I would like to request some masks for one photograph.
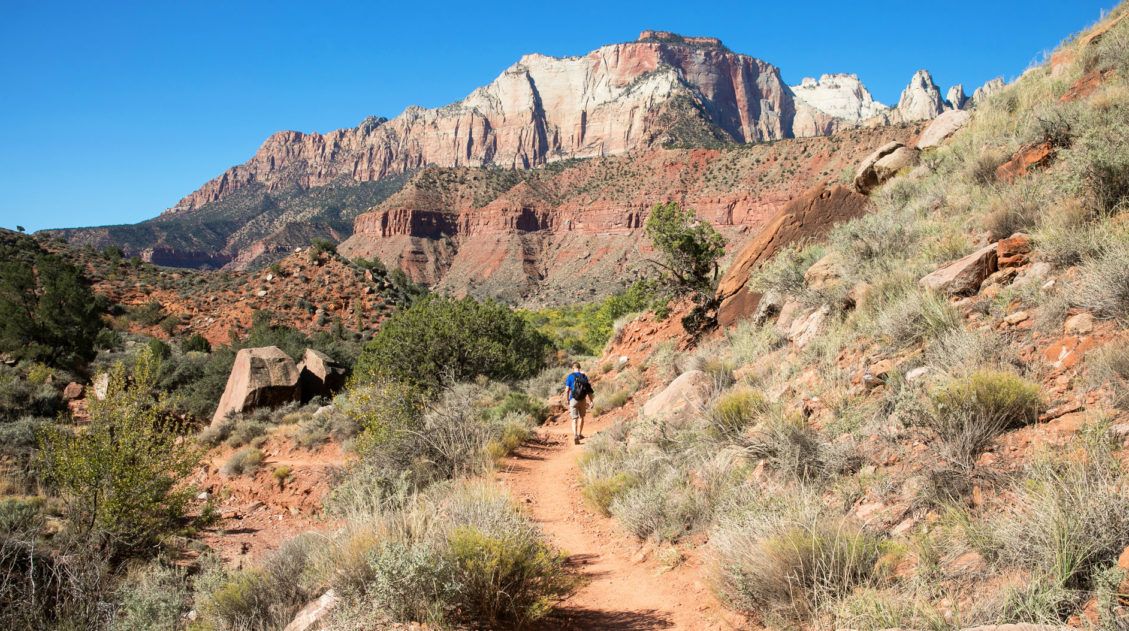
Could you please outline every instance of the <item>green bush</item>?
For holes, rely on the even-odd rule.
[[[48,384],[35,384],[20,367],[10,367],[0,364],[0,424],[10,422],[26,416],[47,417],[55,416],[63,407],[61,395],[55,386]]]
[[[637,281],[625,290],[616,293],[598,302],[520,312],[535,327],[549,338],[557,349],[580,355],[599,355],[613,335],[617,321],[632,314],[656,308],[666,300],[663,293],[650,281]]]
[[[180,346],[181,351],[185,353],[192,352],[197,352],[210,353],[212,349],[211,345],[205,337],[197,333],[195,333],[181,341]]]
[[[429,390],[436,390],[444,380],[463,381],[480,375],[499,380],[511,380],[531,377],[544,367],[550,346],[547,338],[530,326],[526,320],[503,305],[489,301],[479,302],[471,298],[456,300],[439,296],[428,296],[391,316],[364,349],[356,367],[356,378],[359,383],[367,383],[385,377]]]
[[[586,476],[583,482],[582,494],[589,504],[604,516],[608,517],[612,516],[611,507],[613,501],[627,491],[637,480],[627,472],[618,472],[608,477],[594,478],[590,479]]]
[[[191,602],[186,574],[183,569],[157,561],[130,574],[117,591],[118,606],[110,626],[111,631],[135,631],[141,629],[157,631],[176,631],[182,628],[182,617]]]
[[[167,315],[162,304],[155,299],[143,304],[129,307],[128,312],[129,319],[143,326],[155,326],[161,322]]]
[[[698,220],[693,210],[683,208],[675,201],[653,206],[645,225],[646,235],[655,247],[662,260],[655,262],[662,270],[664,276],[673,289],[679,293],[692,292],[705,294],[711,292],[718,273],[718,260],[725,254],[725,239],[707,222]]]
[[[102,327],[101,314],[105,309],[104,300],[95,296],[89,287],[89,283],[78,268],[58,256],[45,252],[29,237],[20,236],[15,242],[0,242],[0,351],[18,358],[34,360],[61,367],[73,367],[91,360],[95,354],[95,339]]]
[[[919,292],[911,289],[883,307],[876,320],[876,333],[885,337],[894,348],[903,348],[934,339],[953,329],[960,327],[963,321],[959,313],[946,299],[931,292]]]
[[[90,422],[82,432],[72,434],[56,427],[48,427],[39,443],[45,476],[64,501],[67,528],[76,537],[104,547],[111,555],[147,550],[164,536],[176,529],[185,518],[191,489],[181,484],[199,460],[199,453],[173,431],[175,424],[163,403],[152,399],[158,361],[146,351],[141,353],[128,376],[124,365],[118,364],[111,371],[106,399],[89,401]]]
[[[548,409],[541,400],[535,399],[524,392],[513,391],[507,393],[504,399],[498,404],[488,409],[488,413],[495,419],[502,419],[511,414],[521,414],[528,415],[538,424],[543,423],[548,417]]]

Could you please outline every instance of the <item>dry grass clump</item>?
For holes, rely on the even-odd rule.
[[[221,468],[221,472],[226,476],[231,477],[253,473],[259,469],[263,462],[264,457],[263,452],[259,449],[251,447],[245,447],[235,452],[224,464]]]
[[[848,450],[838,449],[826,441],[820,433],[802,418],[777,411],[769,416],[752,430],[745,441],[745,451],[753,460],[764,460],[771,470],[783,475],[788,479],[804,483],[820,482],[841,473],[849,472],[857,463]]]
[[[1070,286],[1069,294],[1072,303],[1091,311],[1097,316],[1109,319],[1115,319],[1123,323],[1129,323],[1129,242],[1123,242],[1120,247],[1112,247],[1099,255],[1084,261],[1080,268],[1078,277]]]
[[[1087,370],[1090,383],[1094,386],[1099,386],[1108,383],[1113,393],[1113,404],[1120,409],[1129,408],[1129,349],[1124,345],[1110,344],[1087,355]]]
[[[1054,460],[1044,457],[1029,466],[1026,477],[1017,482],[1013,490],[1014,498],[1000,512],[980,522],[968,522],[968,539],[1001,569],[1018,568],[1030,573],[1031,579],[1026,585],[1008,590],[996,601],[996,619],[1002,622],[1026,621],[1059,624],[1078,611],[1090,598],[1108,590],[1110,573],[1115,568],[1118,557],[1129,543],[1129,481],[1122,465],[1107,444],[1090,440],[1083,458]],[[1124,574],[1118,570],[1116,583]]]
[[[635,393],[642,385],[643,381],[641,373],[637,368],[619,373],[610,383],[602,384],[599,390],[595,395],[592,405],[592,414],[600,415],[623,406]]]
[[[943,444],[946,457],[955,464],[970,466],[981,452],[998,436],[1005,431],[1036,421],[1042,409],[1043,403],[1038,385],[1029,382],[1010,372],[988,369],[981,369],[967,376],[954,379],[930,394],[934,409],[921,417],[923,423],[937,433]]]
[[[802,492],[776,495],[723,518],[711,533],[710,542],[714,559],[714,587],[720,598],[733,608],[759,616],[768,624],[781,620],[787,627],[809,619],[830,608],[856,588],[872,584],[877,579],[876,566],[882,551],[881,541],[843,517],[828,510],[811,493]]]
[[[874,325],[876,333],[886,338],[893,348],[905,348],[934,339],[962,325],[962,319],[958,311],[944,298],[932,292],[909,290],[886,304],[877,315]]]
[[[715,400],[707,415],[710,432],[719,439],[730,441],[737,441],[747,428],[765,416],[771,409],[771,405],[762,393],[749,388],[739,387],[722,394]]]

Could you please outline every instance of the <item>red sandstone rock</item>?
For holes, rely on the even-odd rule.
[[[1043,352],[1043,358],[1053,369],[1067,369],[1075,367],[1082,359],[1085,353],[1095,348],[1097,344],[1093,338],[1089,335],[1080,337],[1072,336],[1066,336],[1050,344]]]
[[[81,384],[75,382],[71,382],[63,389],[62,396],[65,401],[74,401],[82,398],[85,390]]]
[[[1008,268],[1021,267],[1028,262],[1032,246],[1030,237],[1023,233],[1017,233],[996,243],[996,250],[997,264],[999,268]]]
[[[242,412],[255,407],[280,405],[298,399],[298,371],[292,359],[278,347],[243,348],[237,354],[224,392],[212,420],[213,425],[224,419],[228,414]]]
[[[717,295],[721,300],[718,316],[719,325],[726,326],[753,314],[761,296],[748,291],[747,284],[752,272],[786,245],[805,239],[818,239],[824,237],[835,224],[863,215],[869,202],[866,197],[839,185],[829,188],[821,185],[811,189],[781,210],[735,257],[726,273],[719,282]]]
[[[996,244],[991,244],[946,265],[922,278],[919,283],[922,287],[954,296],[963,296],[975,294],[979,290],[981,283],[997,269],[996,258]]]
[[[1018,178],[1025,176],[1034,169],[1045,167],[1052,162],[1056,154],[1055,150],[1050,141],[1045,141],[1040,143],[1027,146],[1021,149],[1009,160],[998,167],[996,171],[996,177],[1001,181],[1009,183]]]

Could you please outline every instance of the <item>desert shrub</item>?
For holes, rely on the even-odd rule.
[[[205,337],[197,333],[195,333],[181,341],[180,346],[181,351],[185,353],[192,352],[197,352],[210,353],[212,349],[211,345]]]
[[[808,268],[823,256],[825,250],[819,246],[789,246],[782,249],[755,271],[749,282],[752,289],[763,294],[773,292],[781,296],[801,296],[805,289],[804,275]]]
[[[543,401],[560,395],[563,391],[565,380],[569,370],[564,366],[551,366],[544,369],[534,377],[527,379],[522,385],[524,391],[532,398]]]
[[[772,326],[759,326],[748,320],[744,320],[731,329],[727,330],[725,334],[730,356],[737,366],[743,366],[754,362],[771,352],[779,348],[787,341]]]
[[[771,469],[791,479],[806,482],[820,481],[851,468],[853,463],[846,460],[826,442],[820,434],[801,418],[777,412],[771,414],[744,439],[745,449],[751,457],[763,460]]]
[[[688,467],[682,467],[672,462],[662,462],[648,468],[646,473],[638,477],[637,483],[628,485],[617,493],[609,506],[610,513],[635,535],[642,540],[652,536],[664,541],[675,541],[707,520],[711,510],[708,498],[695,487]]]
[[[1098,256],[1084,261],[1080,269],[1079,277],[1070,285],[1069,294],[1072,303],[1090,310],[1099,317],[1129,322],[1129,247],[1114,247]]]
[[[257,438],[266,434],[268,430],[267,424],[252,417],[237,416],[229,423],[225,425],[228,428],[224,442],[228,447],[238,447],[252,443]]]
[[[397,622],[417,621],[440,625],[470,625],[488,628],[525,627],[544,617],[555,602],[572,588],[564,570],[564,558],[542,542],[536,529],[505,495],[487,484],[462,484],[438,489],[409,501],[404,507],[379,517],[388,536],[361,542],[370,546],[367,571],[353,574],[361,579],[360,589],[351,589],[353,606],[368,604],[367,610],[377,610]],[[348,605],[337,616],[348,616]]]
[[[172,351],[170,346],[161,340],[153,338],[148,340],[146,343],[147,348],[152,355],[159,360],[163,361],[168,359],[172,356]]]
[[[589,504],[607,518],[611,516],[611,505],[614,500],[628,490],[636,481],[634,477],[624,472],[618,472],[607,477],[585,478],[582,489],[582,495]]]
[[[1100,572],[1114,564],[1129,542],[1129,489],[1123,467],[1108,446],[1096,442],[1087,446],[1085,459],[1056,461],[1044,457],[1029,468],[1027,477],[1015,485],[1016,499],[1005,507],[1002,513],[990,518],[984,531],[990,539],[990,555],[1001,563],[1026,569],[1053,586],[1073,590],[1093,589]]]
[[[311,553],[320,542],[315,541],[318,537],[310,535],[291,539],[256,567],[233,571],[225,570],[218,562],[211,565],[196,582],[196,608],[206,627],[227,631],[264,631],[282,628],[291,621],[298,610],[315,596],[304,576],[311,562]]]
[[[185,570],[160,561],[155,561],[132,572],[117,589],[117,599],[118,603],[110,629],[114,631],[131,631],[141,629],[157,631],[175,631],[182,628],[182,617],[191,602]]]
[[[13,421],[25,416],[49,417],[53,416],[62,409],[62,399],[56,387],[45,383],[36,383],[19,368],[0,365],[0,424]]]
[[[536,399],[522,391],[512,391],[507,393],[501,402],[489,408],[487,412],[492,418],[502,419],[511,414],[527,415],[538,424],[542,423],[548,418],[548,409],[541,400]]]
[[[89,282],[79,269],[59,256],[45,252],[29,237],[20,237],[0,244],[0,351],[21,359],[41,361],[53,366],[74,367],[95,357],[95,337],[103,327],[100,316],[105,309],[105,301],[94,294],[89,287]]]
[[[730,440],[736,439],[751,425],[761,418],[770,410],[771,406],[765,397],[759,392],[746,388],[737,388],[721,395],[713,404],[708,415],[711,432],[719,438]]]
[[[316,260],[321,254],[336,254],[336,244],[329,240],[324,238],[314,238],[311,242],[308,252],[311,260]]]
[[[910,290],[886,305],[877,316],[875,324],[877,333],[885,337],[891,345],[897,348],[903,348],[936,338],[945,333],[960,326],[962,322],[959,312],[942,297],[930,292],[920,292]]]
[[[989,185],[995,182],[997,169],[1009,158],[1004,152],[997,149],[986,149],[979,156],[969,162],[967,174],[968,178],[974,182],[981,185]]]
[[[619,374],[611,382],[604,385],[595,394],[592,404],[592,414],[600,415],[623,406],[635,393],[642,386],[642,374],[637,370],[630,370]]]
[[[254,473],[262,464],[264,456],[261,450],[251,447],[245,447],[235,452],[224,464],[221,468],[221,472],[225,475],[230,477]]]
[[[1089,380],[1092,385],[1097,386],[1108,383],[1112,390],[1114,406],[1123,409],[1129,406],[1129,349],[1118,345],[1108,345],[1091,353],[1087,358],[1087,371]]]
[[[129,307],[128,312],[129,319],[143,326],[154,326],[161,322],[166,316],[164,307],[158,300],[151,300],[146,303]]]
[[[965,374],[985,366],[1003,366],[1013,362],[1014,358],[1006,339],[994,331],[969,330],[962,328],[953,328],[943,333],[929,343],[925,353],[925,366],[953,376]]]
[[[44,500],[38,497],[24,498],[7,497],[0,500],[0,535],[9,535],[17,533],[34,533],[39,531],[44,521]]]
[[[486,448],[489,455],[493,460],[497,460],[512,453],[528,439],[535,423],[532,417],[525,413],[511,412],[494,422],[499,426],[496,438],[488,442]]]
[[[715,589],[724,602],[738,610],[784,620],[790,625],[808,619],[831,607],[857,587],[874,584],[876,563],[882,551],[881,541],[841,516],[832,513],[820,505],[818,500],[801,492],[797,495],[774,497],[764,505],[738,512],[723,519],[711,534],[710,544],[714,558]]]
[[[654,245],[661,259],[653,262],[661,268],[666,282],[677,292],[711,293],[718,271],[717,261],[725,254],[725,239],[707,222],[697,220],[694,210],[682,208],[676,201],[655,205],[651,210],[645,225],[646,235]]]
[[[47,427],[40,444],[45,477],[64,502],[67,529],[76,537],[103,546],[112,555],[148,549],[162,537],[176,528],[185,516],[191,489],[180,484],[199,460],[199,453],[178,435],[165,405],[151,396],[155,381],[157,362],[149,352],[142,352],[128,375],[124,364],[119,364],[111,371],[106,399],[89,401],[90,421],[81,433],[70,433],[55,427]]]
[[[848,279],[853,282],[878,277],[904,262],[921,237],[918,218],[907,215],[898,207],[886,207],[881,210],[835,226],[828,235],[829,249],[839,254]]]
[[[461,381],[481,375],[500,380],[511,380],[531,377],[544,367],[550,345],[548,339],[506,306],[492,302],[479,302],[471,298],[457,300],[431,295],[414,303],[409,308],[399,311],[385,322],[364,349],[356,367],[356,378],[359,383],[371,382],[381,377],[402,381],[423,389],[436,390],[444,380]]]
[[[1036,225],[1042,211],[1042,205],[1045,201],[1046,192],[1022,186],[1017,186],[991,198],[983,222],[993,240],[1003,239],[1019,232],[1024,232]]]
[[[1038,385],[1029,382],[1010,372],[986,369],[981,369],[967,376],[955,379],[930,393],[934,409],[921,416],[921,422],[937,433],[943,443],[947,457],[956,464],[971,465],[977,456],[998,436],[1006,430],[1037,421],[1043,405]]]

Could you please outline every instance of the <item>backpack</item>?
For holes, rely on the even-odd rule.
[[[586,375],[581,372],[574,373],[573,385],[570,394],[571,398],[578,401],[582,401],[586,397],[593,395],[594,391]]]

